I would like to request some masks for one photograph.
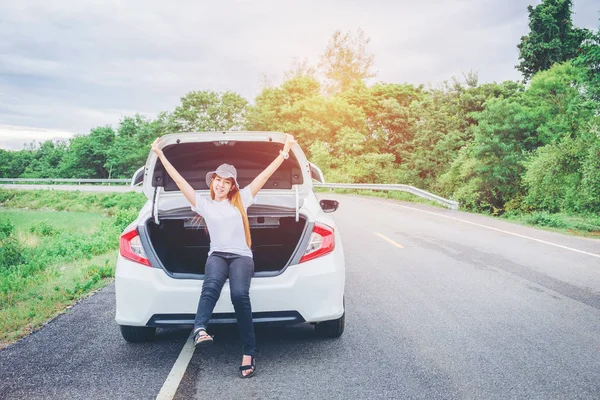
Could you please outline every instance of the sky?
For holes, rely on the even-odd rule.
[[[480,83],[521,79],[514,66],[518,63],[517,43],[529,31],[527,5],[538,5],[539,1],[511,0],[423,0],[418,2],[405,0],[305,0],[301,2],[274,0],[222,0],[217,2],[146,0],[64,1],[0,0],[0,149],[19,150],[28,142],[71,138],[75,134],[87,134],[91,128],[108,125],[116,126],[123,117],[139,113],[152,118],[162,111],[172,111],[190,90],[235,91],[252,102],[267,81],[278,86],[296,60],[316,65],[335,31],[354,32],[360,28],[370,40],[367,51],[374,55],[375,82],[435,85],[472,71],[478,73]],[[600,6],[596,0],[574,0],[574,26],[597,30]]]

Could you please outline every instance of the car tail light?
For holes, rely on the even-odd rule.
[[[335,245],[334,240],[334,229],[324,224],[315,224],[309,243],[308,247],[299,262],[300,263],[314,259],[330,253],[334,250]]]
[[[144,265],[151,266],[150,261],[148,260],[136,228],[122,234],[120,238],[120,253],[123,257],[136,262]]]

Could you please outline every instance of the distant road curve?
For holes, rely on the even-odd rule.
[[[142,188],[140,187],[121,186],[113,185],[114,186],[102,185],[58,185],[14,184],[2,184],[0,188],[8,189],[31,190],[63,190],[70,191],[93,192],[128,192],[133,191],[138,192],[142,192]]]

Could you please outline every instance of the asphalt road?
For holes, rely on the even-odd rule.
[[[344,241],[347,265],[346,331],[340,339],[318,339],[309,324],[283,328],[258,328],[257,376],[247,381],[237,378],[240,347],[236,328],[216,329],[214,346],[195,350],[174,398],[182,399],[291,399],[352,398],[425,399],[600,399],[600,241],[546,232],[484,217],[419,205],[377,199],[324,194],[319,197],[340,199],[341,206],[334,214]],[[159,330],[156,343],[131,345],[122,340],[114,320],[114,288],[111,284],[48,324],[45,328],[0,352],[0,399],[149,399],[157,396],[186,340],[190,330]]]

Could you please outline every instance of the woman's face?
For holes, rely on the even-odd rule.
[[[230,178],[224,178],[218,175],[215,175],[212,182],[213,190],[215,194],[215,199],[219,200],[227,198],[228,193],[230,192],[233,186],[233,180]]]

